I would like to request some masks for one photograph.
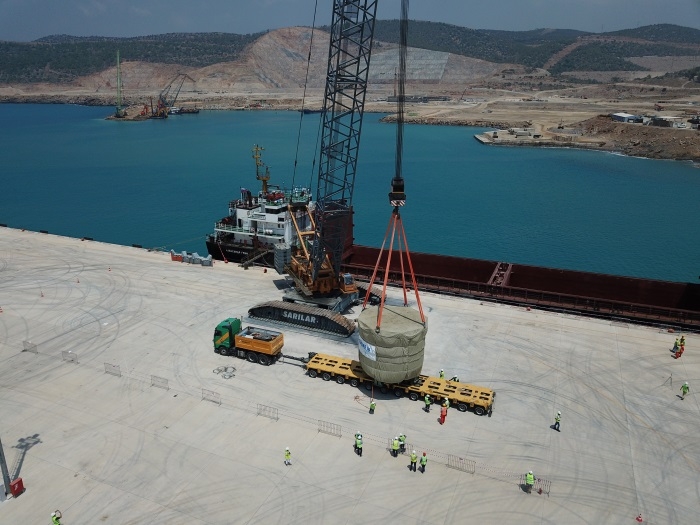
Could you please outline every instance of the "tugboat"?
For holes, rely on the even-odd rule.
[[[290,190],[269,184],[270,175],[269,168],[262,161],[261,153],[264,149],[256,144],[252,149],[256,165],[256,178],[263,184],[261,189],[255,196],[249,189],[241,188],[241,198],[229,202],[229,213],[215,223],[214,232],[207,235],[206,244],[208,252],[214,259],[229,262],[241,263],[245,266],[256,264],[272,267],[278,266],[288,260],[291,249],[299,244],[297,231],[313,231],[311,212],[314,206],[309,188],[297,187]]]

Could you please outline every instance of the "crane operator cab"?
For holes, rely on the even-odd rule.
[[[341,292],[345,294],[355,293],[359,292],[353,276],[349,273],[341,274],[340,281],[340,288]]]

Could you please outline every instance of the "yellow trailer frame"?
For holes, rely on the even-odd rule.
[[[490,389],[473,385],[424,375],[420,375],[415,379],[396,384],[381,383],[376,381],[365,373],[358,361],[325,354],[314,354],[306,364],[307,373],[311,378],[320,377],[327,381],[334,380],[340,384],[347,382],[352,386],[356,387],[362,384],[369,390],[377,386],[383,394],[391,392],[397,397],[407,396],[412,400],[423,399],[428,393],[435,402],[442,403],[445,399],[449,400],[450,406],[454,407],[463,412],[471,409],[478,415],[487,414],[491,416],[494,406],[496,393]]]

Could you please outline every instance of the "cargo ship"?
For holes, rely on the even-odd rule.
[[[426,291],[542,309],[565,311],[595,317],[700,331],[700,284],[673,282],[525,265],[501,261],[492,261],[434,254],[412,252],[411,258],[419,288]],[[241,188],[241,198],[230,202],[228,215],[216,222],[214,230],[206,239],[208,253],[216,260],[275,267],[275,252],[286,252],[299,245],[294,220],[302,232],[313,230],[312,218],[314,205],[309,188],[286,190],[268,184],[269,172],[260,174],[259,148],[254,153],[258,180],[262,181],[262,188],[255,197],[246,188]],[[354,244],[350,226],[343,256],[342,270],[355,276],[357,281],[369,281],[379,254],[378,248]],[[389,284],[400,284],[402,272],[398,261],[393,260],[388,275]],[[285,250],[275,250],[276,245]]]

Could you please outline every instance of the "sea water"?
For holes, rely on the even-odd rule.
[[[404,139],[403,172],[408,198],[402,213],[411,250],[500,261],[696,283],[700,272],[700,244],[696,242],[699,229],[700,171],[690,163],[641,159],[581,150],[483,146],[472,137],[482,129],[451,126],[406,125]],[[123,244],[207,253],[204,240],[216,220],[226,215],[229,201],[239,197],[241,187],[258,191],[252,148],[255,143],[263,147],[262,159],[270,168],[271,182],[283,186],[311,186],[315,195],[319,136],[319,115],[304,115],[294,111],[209,111],[140,122],[106,121],[112,108],[59,105],[0,105],[0,222],[13,227]],[[354,196],[355,243],[380,247],[391,213],[388,194],[395,169],[395,126],[379,122],[382,115],[367,113],[364,118]]]

